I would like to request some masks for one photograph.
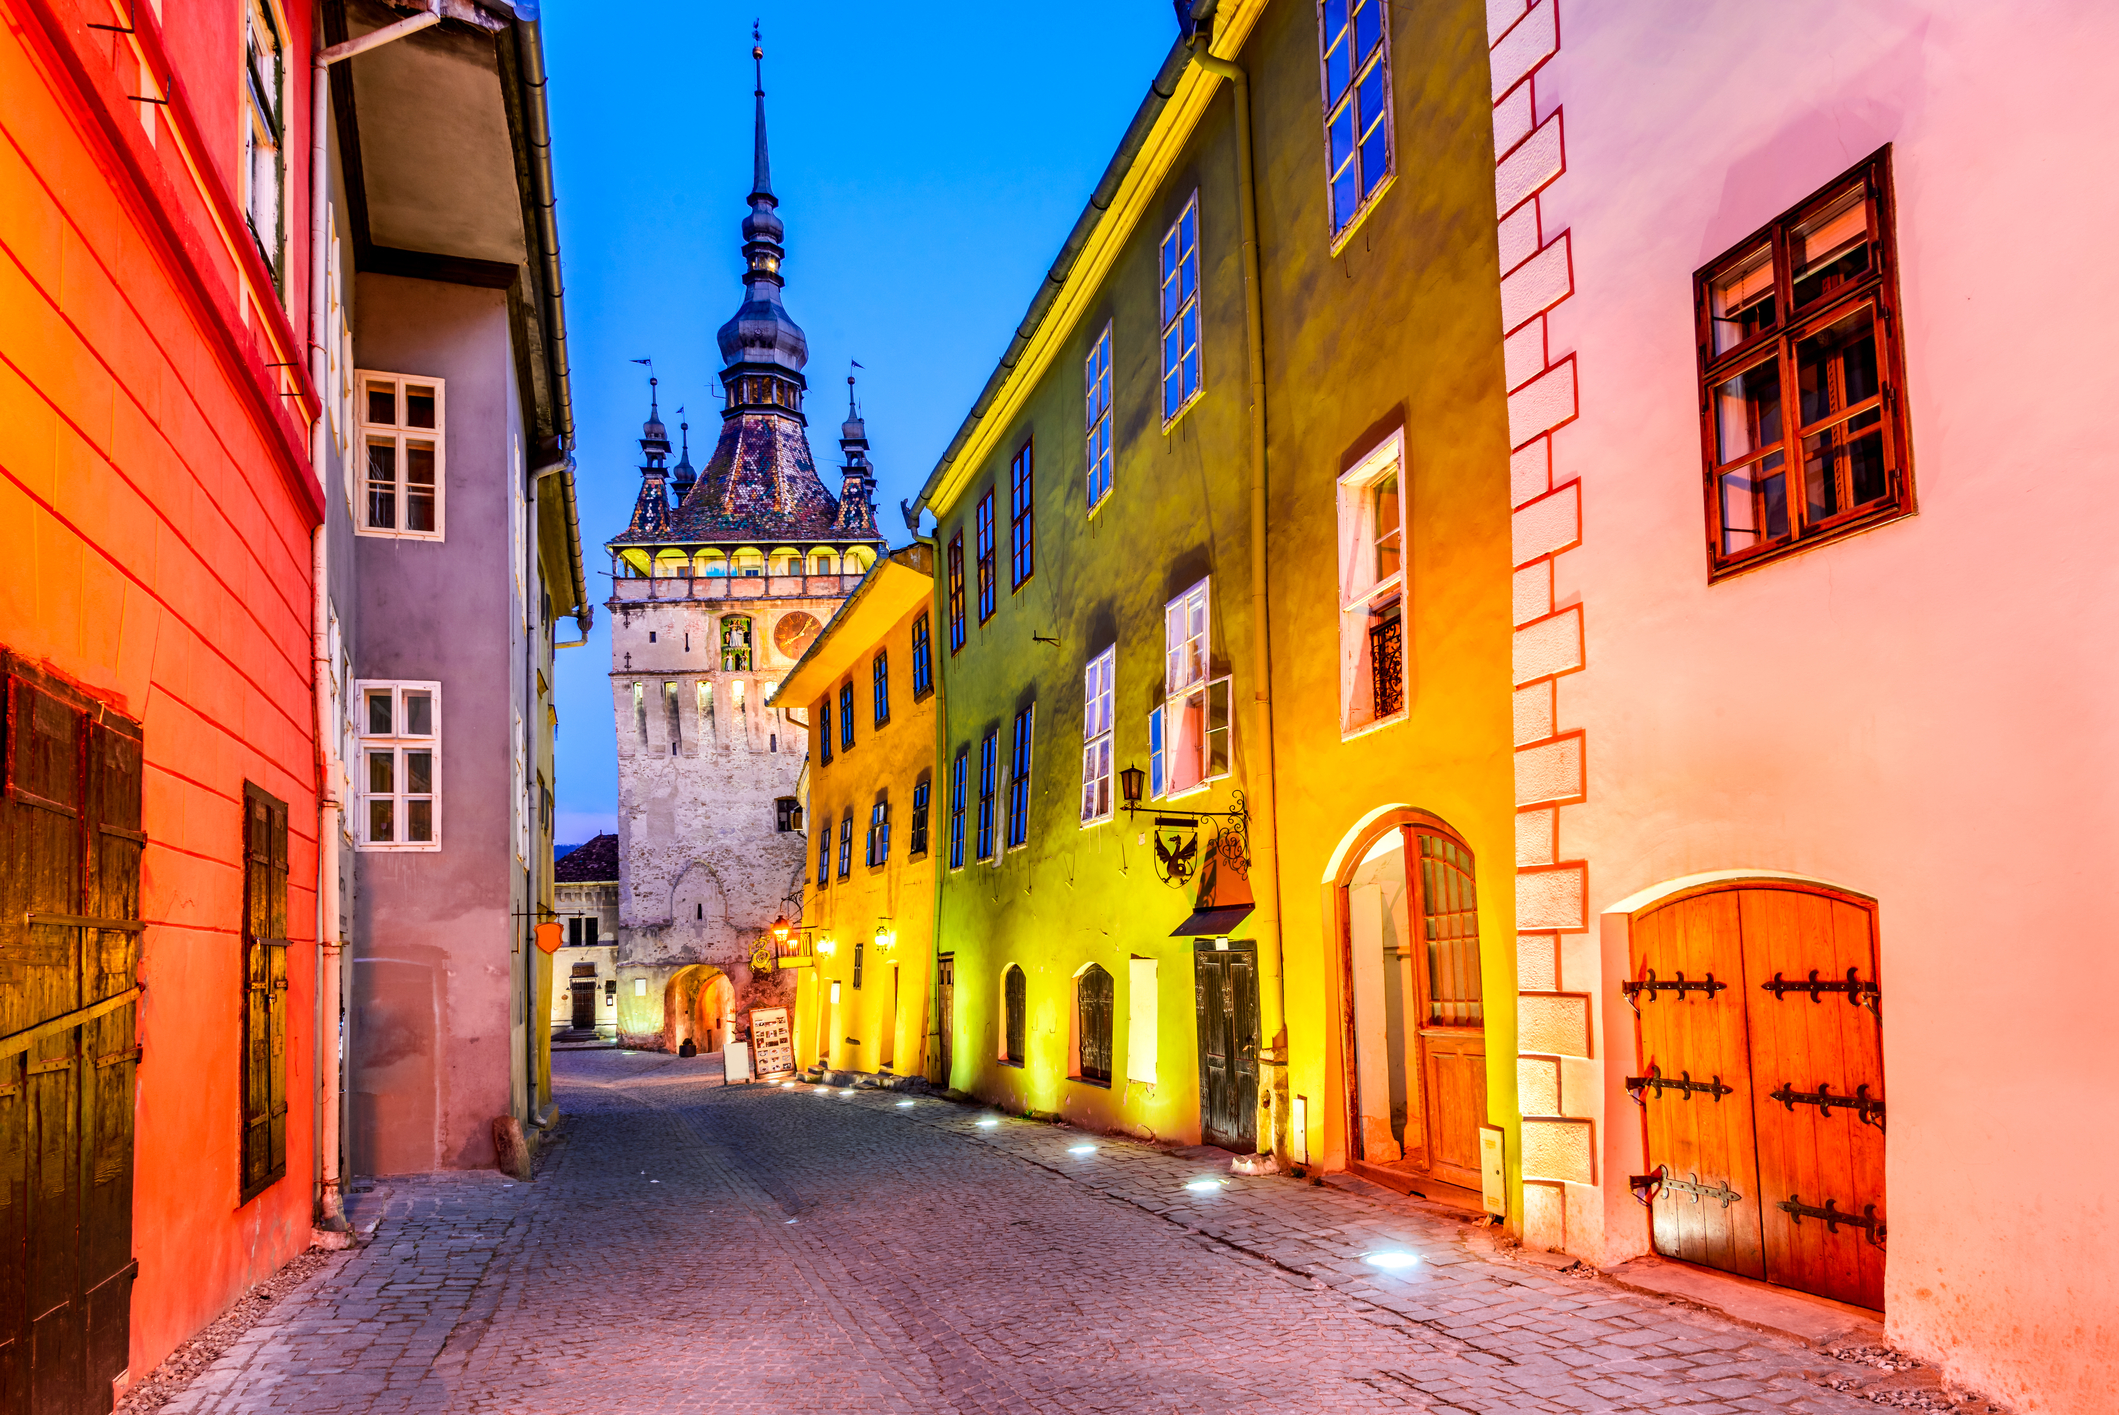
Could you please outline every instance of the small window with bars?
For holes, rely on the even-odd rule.
[[[358,847],[365,850],[437,850],[440,844],[439,779],[439,682],[382,682],[367,680],[355,687],[362,730],[359,743]]]
[[[356,375],[364,472],[362,507],[355,528],[359,534],[440,541],[445,538],[445,384],[444,380],[364,371]]]

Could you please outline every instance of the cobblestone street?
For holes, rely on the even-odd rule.
[[[1606,1284],[1474,1253],[1460,1221],[1325,1186],[1230,1176],[1204,1159],[895,1092],[721,1086],[706,1060],[589,1051],[554,1058],[564,1124],[530,1185],[483,1173],[389,1182],[371,1244],[335,1258],[165,1410],[201,1415],[256,1411],[1157,1411],[1427,1409],[1463,1411],[1861,1411],[1878,1407],[1814,1383],[1834,1362],[1798,1344]]]

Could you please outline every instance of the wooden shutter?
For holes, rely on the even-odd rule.
[[[242,1063],[242,1202],[246,1202],[286,1174],[286,994],[288,986],[286,955],[288,861],[287,857],[287,805],[246,782],[244,949],[245,1000]]]

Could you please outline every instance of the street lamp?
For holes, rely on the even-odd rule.
[[[777,917],[770,928],[770,932],[777,948],[784,948],[788,942],[791,932],[791,926],[784,914]]]
[[[1121,787],[1123,800],[1129,812],[1137,808],[1141,799],[1145,782],[1145,773],[1136,766],[1129,766],[1120,772]]]
[[[894,935],[891,930],[889,920],[878,921],[874,935],[874,943],[878,950],[887,951],[894,945]]]

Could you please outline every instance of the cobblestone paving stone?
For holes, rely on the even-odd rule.
[[[1802,1346],[1692,1310],[1470,1252],[1459,1221],[1283,1178],[1240,1179],[1186,1154],[890,1092],[719,1085],[703,1060],[589,1051],[554,1058],[564,1131],[531,1185],[477,1173],[393,1181],[372,1243],[333,1261],[164,1410],[191,1415],[267,1411],[352,1412],[1029,1411],[1429,1410],[1468,1412],[1861,1412],[1876,1407],[1807,1382],[1801,1372],[1831,1364]],[[1413,1266],[1387,1273],[1362,1260],[1381,1250],[1416,1254]],[[1195,1194],[1184,1185],[1207,1177],[1225,1187]]]

